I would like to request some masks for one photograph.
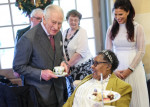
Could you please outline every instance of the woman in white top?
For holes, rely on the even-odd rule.
[[[107,32],[106,39],[106,49],[112,49],[116,54],[120,62],[119,66],[115,72],[116,76],[120,77],[119,78],[124,80],[132,86],[132,97],[130,107],[149,107],[148,93],[147,88],[145,75],[145,71],[142,63],[142,59],[144,55],[145,51],[145,43],[143,27],[137,23],[133,21],[134,15],[135,17],[135,12],[130,0],[116,0],[115,4],[113,9],[115,17],[114,20],[113,25],[110,26]]]
[[[92,56],[89,49],[88,44],[88,38],[86,30],[79,26],[82,15],[76,10],[73,10],[69,11],[66,17],[67,20],[69,24],[70,28],[66,29],[63,34],[63,38],[64,46],[63,45],[64,51],[64,56],[67,64],[70,69],[71,73],[69,77],[65,78],[67,79],[67,84],[72,84],[73,82],[75,80],[81,80],[86,76],[90,74],[91,74],[91,68],[90,68],[92,64]],[[74,89],[72,85],[71,92],[67,93],[70,94],[67,96],[70,96]],[[68,88],[68,92],[70,90],[69,86]]]

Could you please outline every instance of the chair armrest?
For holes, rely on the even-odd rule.
[[[74,87],[76,87],[80,84],[81,80],[75,80],[73,83]]]

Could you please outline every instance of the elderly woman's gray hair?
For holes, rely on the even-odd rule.
[[[70,10],[67,14],[66,19],[68,20],[70,16],[77,17],[78,17],[80,21],[82,17],[82,16],[83,15],[76,10]]]

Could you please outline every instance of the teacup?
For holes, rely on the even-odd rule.
[[[63,74],[64,70],[64,67],[60,66],[56,66],[55,68],[54,66],[54,71],[56,75],[60,75]]]

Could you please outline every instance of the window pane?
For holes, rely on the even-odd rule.
[[[66,17],[66,15],[68,12],[69,11],[73,9],[75,9],[75,0],[60,0],[60,7],[63,9],[64,13],[64,18]],[[63,19],[65,20],[66,20],[66,19]]]
[[[95,40],[93,39],[88,39],[88,43],[90,51],[92,54],[94,58],[96,55],[95,51],[96,53],[95,46]]]
[[[0,3],[8,3],[8,0],[0,0]]]
[[[94,37],[94,30],[93,19],[82,19],[80,22],[81,28],[82,26],[85,30],[86,29],[88,36],[88,38]],[[88,25],[88,26],[87,27],[87,25]]]
[[[53,3],[53,4],[58,5],[58,1],[54,0]]]
[[[12,3],[14,2],[15,4],[16,0],[10,0],[11,4]]]
[[[29,19],[30,18],[26,17],[26,15],[22,13],[22,11],[18,9],[19,8],[14,5],[16,4],[12,4],[11,6],[13,18],[13,24],[29,24]]]
[[[77,10],[81,13],[83,18],[88,17],[92,17],[93,16],[92,9],[92,0],[77,0]],[[84,5],[83,6],[83,4],[84,4]]]
[[[30,25],[23,25],[21,26],[16,26],[14,27],[15,37],[16,37],[17,30],[18,30],[28,27]]]
[[[0,59],[1,69],[5,69],[12,68],[12,64],[14,55],[14,48],[10,48],[12,49],[0,49]]]
[[[14,45],[14,41],[13,37],[12,28],[10,27],[2,27],[4,28],[0,28],[0,33],[1,31],[0,38],[0,48],[11,47],[15,46]]]
[[[0,14],[1,12],[0,21],[0,26],[9,25],[11,25],[10,15],[9,6],[7,5],[0,5]]]

